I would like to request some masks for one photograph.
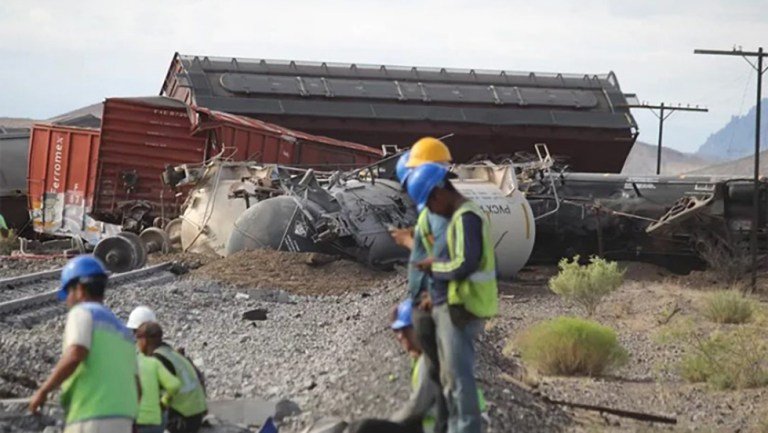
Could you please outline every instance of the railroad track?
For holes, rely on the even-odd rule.
[[[57,314],[64,311],[63,305],[57,301],[57,286],[61,268],[49,271],[34,273],[0,280],[0,322],[19,323],[28,326],[40,319],[40,312],[49,312],[44,315]],[[160,264],[110,276],[109,288],[113,290],[119,286],[150,283],[159,276],[162,277],[171,266],[170,261]]]

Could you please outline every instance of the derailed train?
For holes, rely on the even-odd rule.
[[[723,262],[737,261],[745,256],[745,243],[750,229],[752,184],[749,180],[707,176],[639,177],[578,173],[558,173],[552,170],[552,161],[544,149],[538,161],[525,164],[493,164],[486,162],[454,166],[456,188],[482,206],[490,220],[501,277],[512,277],[526,262],[553,263],[563,257],[598,254],[614,259],[651,261],[681,272],[707,265],[721,266]],[[393,243],[388,233],[390,226],[412,226],[416,217],[415,209],[392,176],[394,156],[368,168],[347,173],[327,173],[274,166],[217,161],[195,168],[184,167],[185,181],[196,185],[179,222],[181,246],[186,250],[225,256],[246,249],[268,248],[292,251],[316,251],[345,256],[372,266],[384,267],[407,260],[407,252]],[[766,184],[761,184],[760,245],[766,245]]]
[[[415,208],[397,182],[391,179],[391,163],[392,159],[363,171],[327,173],[281,167],[216,161],[203,167],[182,169],[187,175],[185,182],[192,182],[196,184],[180,223],[180,239],[183,250],[228,255],[244,250],[267,248],[290,251],[319,252],[344,256],[375,267],[387,267],[407,259],[407,252],[394,244],[389,234],[390,228],[412,226],[417,218]],[[535,228],[532,210],[516,183],[517,179],[510,167],[487,165],[463,165],[456,170],[459,177],[454,183],[460,191],[480,204],[492,220],[492,235],[499,258],[499,272],[502,277],[511,277],[528,261],[535,239]]]

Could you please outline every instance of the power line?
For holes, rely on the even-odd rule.
[[[759,206],[759,167],[760,145],[761,106],[762,94],[762,76],[768,68],[763,69],[763,59],[768,56],[760,46],[757,51],[750,52],[748,51],[743,51],[741,47],[734,47],[731,51],[703,49],[698,49],[694,50],[694,54],[737,56],[744,58],[757,73],[756,123],[755,130],[754,166],[753,181],[753,211],[751,227],[751,237],[750,241],[752,273],[751,277],[752,289],[755,292],[757,285],[757,233],[760,213]],[[756,64],[751,61],[751,57],[756,59]]]
[[[708,112],[708,108],[696,106],[692,107],[688,103],[685,107],[681,104],[674,105],[663,102],[657,105],[653,105],[645,103],[639,104],[631,104],[627,105],[627,108],[638,108],[649,109],[659,120],[659,129],[657,155],[657,159],[656,174],[659,175],[661,170],[662,146],[664,121],[677,111],[702,112]],[[668,113],[664,114],[666,110]]]

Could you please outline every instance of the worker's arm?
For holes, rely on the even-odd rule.
[[[65,347],[61,358],[46,381],[36,392],[30,401],[29,408],[31,412],[36,413],[47,399],[48,394],[59,386],[74,373],[77,368],[87,357],[91,347],[92,338],[93,322],[91,313],[83,307],[76,306],[69,311],[65,325],[63,347]]]
[[[483,246],[482,221],[479,216],[471,212],[465,212],[455,228],[455,235],[456,243],[453,257],[449,260],[435,260],[431,265],[432,275],[434,279],[447,281],[460,280],[464,280],[479,269],[482,256]]]
[[[78,345],[71,345],[66,348],[62,356],[45,382],[35,393],[30,402],[29,407],[30,412],[34,413],[38,412],[41,406],[45,404],[49,393],[60,386],[66,379],[70,377],[81,363],[85,360],[89,352],[88,348]]]
[[[157,362],[158,368],[158,379],[161,386],[165,392],[161,399],[162,404],[167,407],[172,399],[178,392],[181,388],[182,384],[180,380],[164,367],[162,363]]]

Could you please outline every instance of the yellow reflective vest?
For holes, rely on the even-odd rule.
[[[451,272],[460,267],[465,260],[464,251],[465,244],[462,217],[466,212],[472,212],[480,218],[482,223],[482,237],[483,241],[481,261],[478,270],[465,279],[449,281],[448,288],[448,305],[461,305],[469,312],[480,318],[490,318],[498,313],[498,292],[494,248],[491,240],[489,222],[481,208],[474,202],[467,200],[452,215],[447,231],[447,243],[450,261],[444,262],[436,262],[431,266],[434,272]]]

